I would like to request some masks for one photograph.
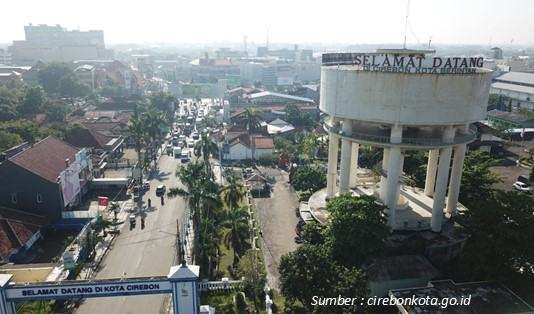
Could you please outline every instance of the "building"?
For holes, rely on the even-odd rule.
[[[432,279],[438,278],[441,274],[423,255],[406,255],[404,256],[390,256],[377,259],[371,264],[364,267],[364,270],[369,281],[371,296],[383,297],[387,296],[390,290],[427,286]]]
[[[97,59],[113,56],[113,51],[105,48],[104,39],[104,32],[100,30],[80,31],[79,30],[69,31],[59,25],[51,26],[42,24],[38,25],[30,25],[24,27],[25,33],[25,40],[18,41],[14,41],[12,46],[8,47],[8,51],[12,57],[12,63],[18,65],[33,65],[40,60],[46,63],[51,62],[71,62],[78,59]]]
[[[501,282],[492,281],[461,283],[456,283],[451,280],[444,280],[440,281],[431,281],[427,287],[395,290],[390,291],[389,295],[392,300],[399,300],[396,305],[398,309],[399,313],[413,314],[418,313],[440,313],[444,314],[479,313],[483,313],[534,314],[534,308],[529,305]],[[422,299],[432,300],[432,302],[411,302],[411,300],[420,300]],[[448,304],[440,303],[444,301],[449,302]]]
[[[81,201],[81,197],[89,190],[89,183],[92,178],[92,164],[87,158],[85,150],[76,148],[54,137],[50,136],[32,146],[17,153],[0,164],[0,177],[4,179],[0,181],[0,206],[11,209],[57,219],[61,218],[63,212],[75,210]]]
[[[431,51],[401,50],[378,50],[374,53],[341,53],[323,54],[320,109],[329,116],[324,125],[330,136],[327,182],[325,199],[329,200],[337,194],[349,192],[358,185],[358,152],[360,143],[383,149],[383,159],[379,166],[380,182],[373,186],[380,202],[388,207],[389,226],[394,230],[405,230],[415,221],[421,221],[415,228],[440,233],[447,218],[456,215],[459,207],[458,198],[464,158],[468,143],[476,140],[476,130],[471,124],[485,118],[492,72],[483,68],[483,57],[453,58],[430,57]],[[410,150],[429,151],[429,158],[424,192],[417,195],[401,192],[404,154]],[[417,203],[431,203],[429,210],[416,211]],[[341,141],[341,158],[338,170],[338,154]],[[450,250],[458,253],[458,247]]]
[[[530,110],[534,110],[534,74],[517,72],[507,72],[493,79],[493,83],[491,84],[490,93],[493,93],[510,97],[511,99],[511,105],[513,110],[517,110],[522,108]]]
[[[94,89],[95,85],[96,71],[94,66],[88,64],[84,64],[77,67],[74,71],[80,80],[82,82],[86,85],[92,89]]]

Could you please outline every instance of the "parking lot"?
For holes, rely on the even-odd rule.
[[[517,160],[522,157],[526,157],[529,155],[524,151],[534,147],[534,143],[533,139],[528,141],[520,142],[515,142],[507,148],[508,156],[498,162],[495,166],[491,168],[492,171],[500,175],[503,181],[495,185],[495,188],[507,191],[515,190],[513,189],[512,184],[517,181],[518,175],[529,175],[531,170],[526,166],[517,164]]]

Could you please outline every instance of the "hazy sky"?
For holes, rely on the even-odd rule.
[[[270,43],[337,43],[352,44],[403,43],[408,0],[337,0],[321,1],[287,0],[268,0],[264,1],[236,0],[225,1],[217,0],[173,1],[167,0],[131,1],[103,0],[82,1],[78,0],[11,0],[1,4],[2,16],[0,20],[0,42],[7,43],[24,39],[23,25],[34,24],[61,25],[69,30],[78,29],[85,31],[93,29],[103,30],[106,44],[121,43],[165,42],[169,43],[242,42],[246,34],[248,43],[264,44],[268,33]],[[410,0],[408,24],[406,35],[407,42],[413,45],[427,45],[430,39],[437,44],[478,44],[489,45],[520,44],[534,44],[534,0]]]

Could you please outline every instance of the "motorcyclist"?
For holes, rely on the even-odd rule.
[[[161,199],[161,203],[163,206],[164,202],[164,197],[162,194]]]
[[[148,208],[151,208],[151,200],[149,197],[148,202]]]

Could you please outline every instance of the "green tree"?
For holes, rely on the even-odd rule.
[[[40,84],[46,92],[50,95],[56,94],[60,94],[60,85],[63,78],[68,77],[77,77],[73,70],[69,65],[65,63],[60,63],[54,62],[48,64],[43,68],[39,70],[38,75],[38,79]]]
[[[16,106],[8,104],[4,104],[0,103],[0,122],[4,122],[17,119],[21,116],[20,115],[17,111],[17,110]]]
[[[386,250],[386,243],[390,230],[388,226],[387,217],[384,213],[387,207],[376,202],[376,198],[365,195],[358,197],[346,193],[332,199],[328,204],[326,208],[330,213],[329,219],[330,221],[325,231],[327,245],[331,246],[334,257],[340,264],[349,267],[360,267],[374,258],[382,256]]]
[[[471,152],[465,157],[459,196],[459,201],[466,206],[469,207],[472,201],[483,199],[488,199],[494,191],[494,184],[502,181],[501,177],[497,174],[491,171],[490,168],[497,162],[487,154],[479,150]]]
[[[186,189],[175,187],[170,188],[166,196],[171,197],[181,196],[185,197],[188,201],[190,209],[193,214],[193,218],[195,234],[195,261],[199,261],[200,255],[200,251],[198,245],[200,222],[201,217],[211,218],[219,203],[220,199],[218,193],[217,184],[212,179],[212,175],[205,172],[205,168],[202,161],[188,163],[186,167],[182,167],[176,170],[175,174],[184,185]],[[210,206],[206,208],[211,210],[202,211],[202,204]]]
[[[20,136],[25,142],[32,144],[36,142],[39,136],[39,132],[36,125],[29,121],[24,119],[9,121],[8,122],[0,123],[0,131],[3,131],[7,133],[16,134]]]
[[[150,109],[142,113],[141,118],[143,126],[146,131],[146,135],[149,137],[152,148],[152,153],[156,155],[158,148],[161,148],[159,144],[162,137],[162,133],[161,129],[167,124],[164,113],[158,110]],[[156,163],[156,161],[153,162]]]
[[[462,252],[459,263],[463,265],[471,265],[467,268],[461,267],[462,274],[468,281],[475,280],[502,280],[506,282],[522,279],[526,282],[534,280],[534,251],[530,248],[534,242],[534,199],[528,195],[512,191],[508,192],[496,190],[485,198],[480,198],[472,202],[466,211],[460,212],[460,221],[471,234]]]
[[[325,242],[324,229],[323,225],[320,224],[316,222],[310,222],[305,224],[301,232],[301,237],[311,244],[322,244]]]
[[[244,277],[244,287],[246,292],[253,297],[254,302],[256,310],[258,309],[258,305],[260,304],[259,297],[263,292],[263,290],[267,282],[267,275],[266,271],[265,266],[262,262],[256,251],[249,250],[245,254],[240,260],[238,266],[237,272],[239,277]]]
[[[219,258],[219,244],[221,235],[218,227],[217,227],[212,219],[201,219],[199,237],[199,241],[195,245],[199,250],[199,256],[197,260],[201,269],[202,277],[214,280],[213,271],[217,266]]]
[[[326,170],[318,167],[305,166],[303,167],[299,167],[293,176],[291,182],[294,188],[298,191],[307,191],[313,193],[325,187],[327,183],[326,176]]]
[[[219,150],[217,144],[211,140],[206,132],[202,132],[200,140],[195,144],[194,151],[195,156],[200,157],[202,156],[204,163],[206,167],[206,173],[211,173],[211,165],[209,161],[209,157],[218,158]]]
[[[0,151],[3,151],[20,144],[24,142],[24,141],[20,136],[20,135],[0,130]]]
[[[223,198],[228,207],[232,208],[233,207],[238,207],[245,194],[243,187],[239,182],[240,178],[235,175],[230,175],[225,177],[227,184],[226,186],[222,188],[222,192]]]
[[[247,129],[248,134],[251,139],[252,147],[252,159],[254,159],[255,151],[255,143],[253,139],[252,140],[252,135],[260,126],[261,121],[263,121],[263,118],[261,114],[257,109],[246,107],[244,111],[237,116],[238,121],[243,127]]]
[[[46,96],[43,89],[39,86],[29,86],[24,90],[24,94],[22,102],[18,108],[19,112],[21,115],[34,113],[33,114],[41,112],[41,107],[46,100]]]
[[[285,117],[286,121],[294,126],[305,126],[310,127],[315,125],[315,121],[312,118],[307,112],[303,112],[296,104],[291,103],[287,104],[284,110],[285,112]]]
[[[225,212],[224,220],[222,225],[229,230],[225,235],[223,241],[224,245],[228,248],[233,248],[234,266],[237,266],[240,257],[243,253],[246,246],[247,240],[249,237],[248,212],[246,208],[242,207],[232,207]]]
[[[149,99],[150,103],[154,109],[156,109],[167,114],[172,113],[173,113],[175,109],[173,104],[177,104],[178,102],[175,96],[169,93],[165,92],[159,92],[152,94]]]
[[[143,146],[147,138],[147,130],[143,122],[135,110],[134,109],[134,114],[129,122],[129,132],[134,142],[134,148],[137,153],[138,159],[137,165],[139,170],[143,169],[142,159],[141,154]],[[143,182],[143,175],[141,170],[140,173],[140,182]]]
[[[357,268],[347,268],[340,265],[333,257],[332,253],[328,246],[324,245],[302,245],[294,251],[282,256],[279,267],[280,277],[280,286],[281,292],[288,302],[292,303],[296,301],[301,302],[306,309],[306,313],[366,313],[367,309],[358,303],[355,307],[333,306],[317,306],[311,305],[315,297],[336,297],[340,295],[365,296],[368,294],[367,282],[362,271]]]

